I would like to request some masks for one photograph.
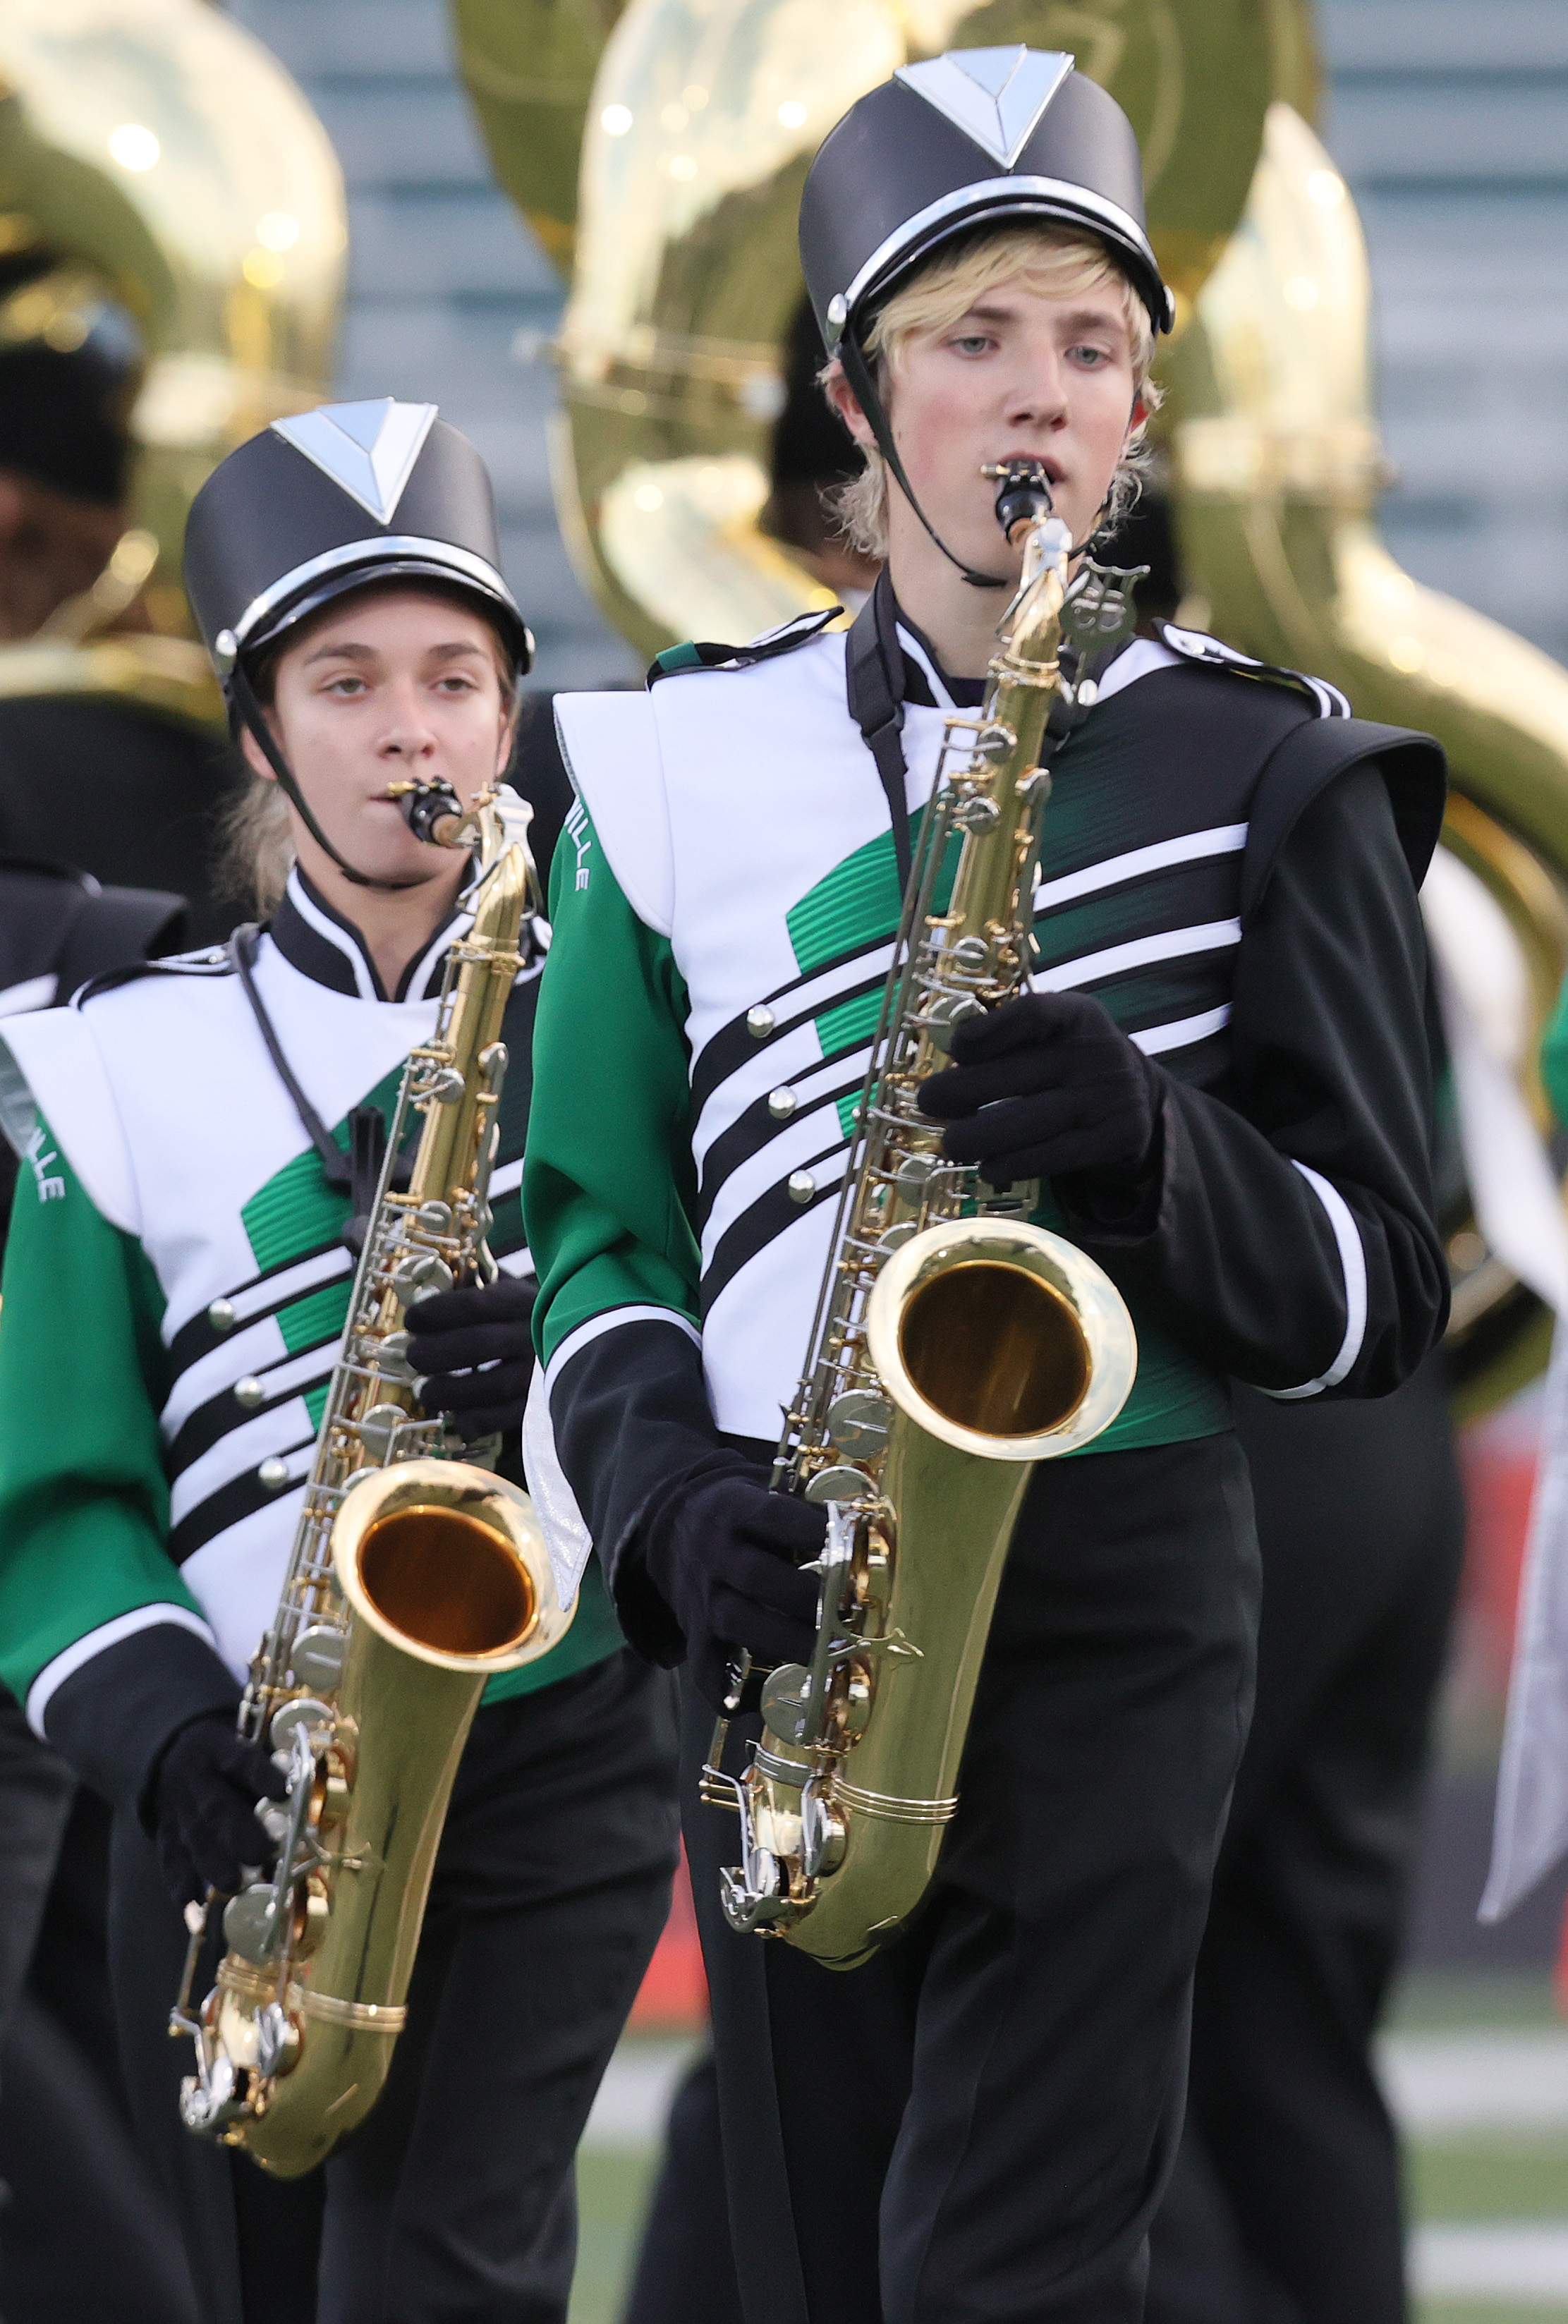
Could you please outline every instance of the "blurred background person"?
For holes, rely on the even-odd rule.
[[[187,503],[217,456],[259,420],[324,392],[342,278],[342,188],[330,151],[305,102],[260,47],[204,7],[112,5],[82,22],[22,0],[0,22],[0,1017],[63,1002],[88,978],[225,936],[242,906],[223,893],[224,818],[245,786],[217,692],[176,579]],[[133,2131],[120,2072],[106,1949],[107,1809],[29,1729],[18,1705],[0,1690],[0,2310],[8,2324],[48,2324],[113,2311],[130,2324],[194,2324],[195,2305],[170,2209]],[[256,285],[259,222],[305,243],[293,279]],[[7,1145],[0,1160],[0,1248],[14,1190],[15,1159]]]

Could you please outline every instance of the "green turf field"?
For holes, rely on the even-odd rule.
[[[1554,2012],[1545,1976],[1425,1977],[1407,1982],[1389,2027],[1396,2056],[1422,2120],[1407,2142],[1416,2270],[1428,2285],[1414,2305],[1420,2324],[1568,2324],[1568,2030]],[[582,2241],[569,2324],[616,2324],[658,2157],[649,2093],[678,2070],[679,2044],[628,2041],[617,2063],[629,2099],[591,2135],[578,2163]]]

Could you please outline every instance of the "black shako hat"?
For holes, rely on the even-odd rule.
[[[438,418],[438,407],[386,399],[326,406],[276,420],[226,457],[202,485],[191,506],[185,540],[184,583],[203,638],[230,697],[235,669],[325,604],[354,589],[382,580],[424,579],[459,590],[489,616],[516,655],[520,673],[532,666],[533,640],[502,574],[493,489],[483,460],[469,440]]]
[[[206,481],[192,503],[185,535],[184,577],[189,602],[222,684],[235,726],[248,728],[313,838],[352,882],[373,889],[393,885],[352,866],[322,831],[282,754],[252,684],[255,656],[311,614],[352,590],[388,580],[422,579],[465,595],[490,618],[514,654],[519,676],[532,667],[533,639],[502,575],[493,489],[484,461],[467,438],[439,420],[437,407],[387,399],[326,406],[276,420],[228,456]]]
[[[862,337],[866,318],[902,276],[941,244],[973,228],[1012,219],[1050,220],[1070,225],[1099,239],[1132,281],[1159,332],[1170,329],[1175,310],[1146,231],[1139,153],[1132,125],[1112,97],[1075,70],[1073,56],[1016,47],[962,50],[903,68],[857,102],[828,134],[811,165],[800,205],[799,238],[805,278],[825,343],[832,354],[848,329]]]

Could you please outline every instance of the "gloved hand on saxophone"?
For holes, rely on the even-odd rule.
[[[949,1124],[942,1141],[949,1159],[973,1165],[992,1185],[1050,1178],[1067,1204],[1124,1233],[1158,1192],[1161,1130],[1159,1075],[1092,996],[1067,992],[1027,996],[959,1026],[952,1040],[953,1065],[928,1078],[920,1094],[923,1112]],[[808,1659],[816,1623],[817,1583],[799,1567],[819,1555],[826,1536],[826,1508],[768,1490],[768,1471],[724,1451],[708,1467],[669,1488],[638,1527],[645,1568],[685,1632],[695,1683],[715,1710],[724,1706],[730,1666],[742,1648],[764,1665]]]

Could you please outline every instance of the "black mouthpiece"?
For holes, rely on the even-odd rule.
[[[1048,480],[1042,465],[1038,461],[1019,459],[986,468],[983,473],[1000,482],[994,506],[998,522],[1010,541],[1019,525],[1037,522],[1052,512],[1054,503]]]
[[[458,797],[447,782],[441,780],[413,785],[399,801],[414,836],[426,844],[439,844],[444,843],[438,835],[438,826],[462,816],[464,810]]]

